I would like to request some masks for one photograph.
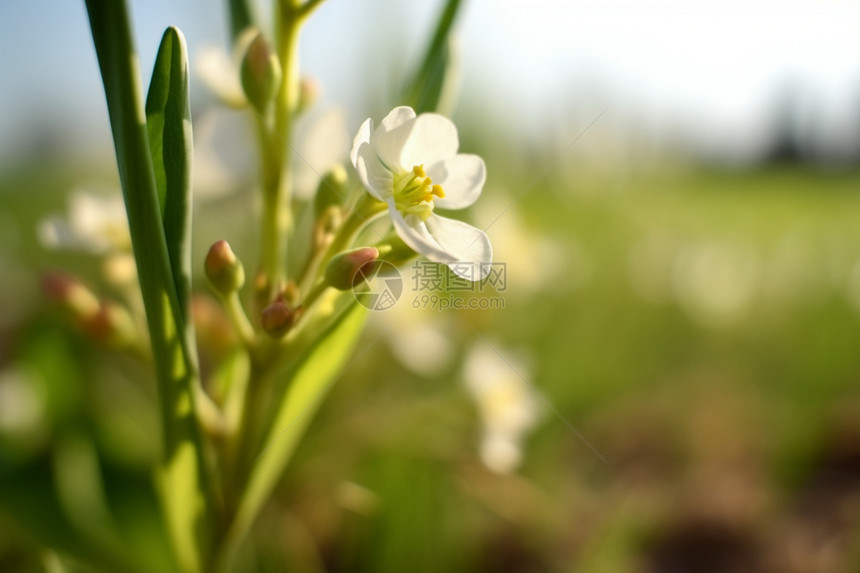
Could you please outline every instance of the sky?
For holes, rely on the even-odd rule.
[[[486,121],[503,124],[509,137],[561,142],[598,114],[602,124],[620,129],[634,127],[654,138],[669,140],[743,163],[766,149],[782,99],[790,91],[795,109],[793,120],[821,152],[860,148],[860,10],[860,1],[697,0],[467,0],[457,28],[461,63],[461,115],[474,110]],[[105,107],[83,1],[31,0],[0,4],[0,164],[18,161],[29,151],[46,148],[102,151],[110,146]],[[398,81],[417,60],[442,3],[430,0],[327,0],[306,26],[301,45],[302,68],[321,84],[324,103],[345,108],[351,130],[369,115],[381,114],[378,103],[394,95]],[[210,0],[151,0],[131,3],[144,76],[148,77],[163,28],[177,24],[186,35],[193,67],[196,51],[207,45],[227,45],[223,3]],[[206,89],[195,80],[191,87],[197,103]]]

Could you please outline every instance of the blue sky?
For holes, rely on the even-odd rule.
[[[682,0],[469,0],[458,26],[462,59],[462,109],[479,105],[489,119],[506,122],[506,132],[532,138],[562,138],[579,124],[573,118],[607,109],[606,125],[635,125],[659,137],[671,137],[731,154],[755,154],[772,121],[775,93],[790,85],[813,131],[829,146],[856,146],[860,137],[860,34],[855,33],[860,17],[860,1]],[[21,134],[61,132],[66,145],[95,150],[109,146],[107,122],[83,1],[31,0],[0,3],[0,126],[0,160],[14,158]],[[326,102],[346,107],[351,127],[373,112],[369,104],[394,91],[394,80],[416,60],[440,3],[432,1],[327,0],[309,24],[303,36],[302,67],[322,84]],[[131,2],[144,77],[148,76],[160,34],[167,25],[178,25],[187,36],[191,57],[204,45],[225,44],[224,2],[209,0]],[[205,89],[193,84],[194,94]]]

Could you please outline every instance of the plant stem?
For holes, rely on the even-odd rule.
[[[301,292],[307,292],[317,281],[320,273],[324,272],[326,263],[335,255],[349,247],[361,230],[378,215],[385,211],[386,204],[377,200],[365,192],[362,197],[349,214],[328,246],[313,253],[312,258],[308,263],[305,272],[301,278]]]
[[[238,292],[235,291],[223,297],[223,304],[228,314],[229,320],[238,334],[244,346],[250,350],[253,346],[255,341],[255,333],[253,327],[250,322],[245,313],[239,298]]]
[[[298,55],[299,35],[302,19],[298,17],[297,8],[291,4],[281,3],[279,13],[279,34],[277,51],[282,69],[282,82],[274,104],[274,126],[270,125],[260,117],[259,125],[262,157],[263,203],[261,248],[263,271],[269,279],[269,296],[273,298],[286,279],[286,257],[288,237],[292,223],[289,208],[292,184],[291,173],[293,160],[290,145],[294,118],[299,100],[299,76]]]

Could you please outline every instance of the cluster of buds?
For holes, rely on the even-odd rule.
[[[204,262],[205,273],[212,287],[221,297],[237,313],[241,311],[237,296],[245,281],[244,267],[227,242],[220,239],[211,246]],[[302,313],[302,307],[294,305],[297,295],[293,282],[281,289],[275,300],[264,307],[260,314],[260,326],[266,334],[275,339],[281,338],[296,324]],[[265,276],[260,273],[255,280],[255,290],[260,294],[268,289],[268,282]],[[244,329],[246,319],[242,313],[241,317],[234,315],[234,319],[243,321],[239,328]]]
[[[113,347],[129,347],[138,339],[138,332],[133,319],[126,309],[113,301],[99,299],[94,293],[75,277],[57,272],[50,272],[43,277],[42,286],[47,297],[63,308],[74,321],[95,340]]]

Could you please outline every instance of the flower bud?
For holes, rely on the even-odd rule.
[[[349,290],[365,279],[371,267],[379,256],[379,251],[374,247],[364,247],[341,253],[332,258],[325,270],[325,279],[328,285],[340,290]]]
[[[340,207],[344,202],[348,192],[347,188],[348,178],[346,170],[341,165],[335,165],[332,169],[325,174],[320,181],[314,199],[314,212],[319,219],[331,206],[336,206]]]
[[[301,306],[294,309],[280,299],[272,303],[262,311],[261,318],[261,325],[264,331],[271,337],[276,339],[284,336],[292,327],[301,315]]]
[[[261,33],[257,32],[247,49],[242,60],[240,72],[242,86],[248,100],[260,114],[265,114],[270,103],[277,94],[281,80],[282,73],[279,60]]]
[[[134,321],[128,311],[120,305],[110,301],[105,301],[100,307],[97,313],[84,322],[84,327],[91,336],[98,341],[114,347],[124,347],[133,343],[138,334]]]
[[[76,319],[87,320],[95,316],[99,311],[101,304],[95,295],[77,279],[69,275],[57,272],[49,272],[43,277],[42,286],[44,291],[48,297],[58,303],[71,313]]]
[[[319,85],[314,79],[306,77],[300,78],[299,91],[299,97],[297,113],[301,113],[308,110],[316,102],[319,97]]]
[[[239,290],[244,284],[245,277],[243,265],[237,258],[227,242],[223,240],[219,240],[212,245],[206,257],[204,265],[205,273],[214,289],[221,295],[227,295]]]

